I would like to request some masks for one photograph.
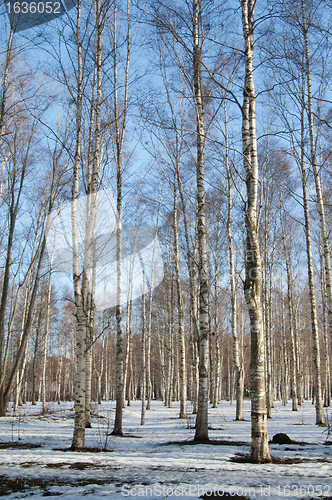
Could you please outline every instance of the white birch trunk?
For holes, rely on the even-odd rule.
[[[197,189],[196,193],[197,205],[197,231],[199,254],[199,383],[198,400],[196,424],[195,441],[204,441],[208,440],[208,368],[209,346],[209,311],[208,305],[209,297],[207,263],[205,210],[204,156],[205,138],[204,107],[201,70],[202,62],[202,51],[200,36],[201,22],[201,4],[199,0],[193,0],[193,44],[194,100],[195,104],[197,133],[196,142],[197,150],[196,171]]]
[[[288,402],[288,361],[287,350],[286,337],[285,322],[284,299],[282,283],[282,278],[280,278],[280,282],[281,298],[280,296],[281,304],[281,336],[282,342],[281,357],[280,362],[282,370],[282,403],[285,407]]]
[[[132,334],[132,302],[130,305],[129,326],[128,333],[129,353],[129,357],[128,364],[129,362],[128,371],[128,398],[127,405],[129,406],[131,405],[131,401],[133,397],[133,367]]]
[[[243,410],[243,401],[244,377],[243,366],[240,361],[239,342],[237,319],[237,297],[235,275],[235,269],[233,243],[232,228],[232,182],[229,161],[228,136],[228,126],[226,102],[224,103],[225,123],[225,138],[226,158],[227,188],[228,209],[227,228],[226,226],[229,251],[230,280],[231,284],[231,296],[232,318],[231,323],[232,327],[233,347],[233,358],[235,374],[236,394],[236,420],[240,421],[244,421]]]
[[[174,216],[174,252],[175,274],[177,286],[177,296],[178,318],[179,333],[180,353],[180,381],[179,379],[180,387],[180,413],[179,418],[183,419],[187,418],[186,411],[187,391],[186,368],[185,338],[184,333],[184,321],[183,304],[181,284],[180,273],[179,247],[178,228],[178,219],[177,186],[178,168],[175,172],[174,189],[174,202],[173,206]]]
[[[50,260],[50,265],[48,285],[47,303],[46,310],[46,319],[45,332],[43,338],[43,346],[42,350],[43,354],[42,361],[42,374],[41,381],[42,403],[42,412],[44,415],[47,411],[46,402],[46,379],[47,357],[47,351],[48,341],[50,326],[50,319],[51,299],[52,281],[51,283],[52,273],[52,264],[54,255],[53,251]]]
[[[214,390],[213,401],[213,407],[216,408],[218,407],[219,399],[220,378],[220,352],[219,337],[217,333],[216,334],[216,339],[215,343],[216,349],[216,357],[215,361],[216,365],[215,384]]]
[[[80,28],[81,16],[81,0],[78,0],[77,11],[76,41],[77,47],[77,58],[78,62],[77,73],[76,119],[76,146],[73,177],[72,198],[72,214],[71,212],[72,226],[73,258],[73,271],[74,293],[77,319],[76,338],[76,367],[75,390],[75,415],[73,436],[71,449],[75,450],[84,448],[85,430],[85,398],[86,368],[86,325],[80,279],[77,216],[77,201],[79,190],[79,176],[81,156],[82,120],[82,80],[83,76],[82,57],[82,48]]]
[[[320,349],[319,343],[318,326],[317,312],[315,291],[314,282],[314,273],[312,251],[311,236],[308,201],[305,162],[305,141],[304,118],[304,104],[303,104],[301,112],[301,158],[300,162],[303,196],[303,204],[305,223],[307,256],[308,276],[309,288],[311,307],[312,337],[313,335],[313,348],[315,371],[315,387],[316,409],[316,425],[324,424],[321,382]],[[304,103],[304,95],[305,86],[304,75],[302,75],[302,83],[303,103]]]
[[[323,250],[325,267],[327,306],[328,320],[331,342],[332,340],[332,283],[331,258],[328,233],[326,227],[325,210],[319,170],[318,165],[316,151],[316,140],[314,130],[314,122],[313,103],[311,77],[311,69],[309,45],[307,20],[306,16],[305,1],[301,0],[303,27],[302,26],[305,48],[306,74],[306,80],[308,92],[308,115],[310,142],[311,160],[311,164],[314,173],[317,201],[317,207],[319,216],[320,228]]]
[[[162,401],[165,401],[165,356],[164,343],[162,339],[161,338],[160,331],[159,322],[157,322],[157,336],[159,352],[161,368],[161,397]]]
[[[262,322],[261,289],[262,272],[261,267],[261,259],[257,223],[258,171],[255,106],[255,92],[253,74],[253,46],[254,12],[255,0],[241,0],[243,30],[245,50],[245,73],[242,129],[244,164],[246,174],[247,196],[247,203],[245,217],[247,234],[245,267],[246,275],[244,290],[250,318],[251,336],[251,361],[250,365],[251,395],[251,456],[254,462],[260,463],[271,461],[268,445],[265,382],[265,341]]]
[[[330,367],[329,354],[328,333],[327,335],[328,329],[327,300],[326,293],[325,279],[323,265],[324,267],[324,259],[321,251],[321,291],[322,295],[323,315],[323,321],[324,343],[324,407],[327,407],[331,405],[330,384]]]
[[[152,257],[152,264],[150,284],[149,303],[148,321],[147,338],[147,346],[146,353],[147,357],[146,361],[147,367],[147,404],[146,409],[150,410],[152,394],[151,371],[151,347],[152,325],[152,313],[153,295],[155,272],[155,257],[156,239],[155,237],[154,242]],[[156,223],[156,228],[158,228],[160,208],[162,199],[163,190],[161,190],[160,200],[159,200],[157,216]]]
[[[146,318],[145,295],[145,276],[143,272],[143,283],[142,306],[142,366],[141,389],[141,425],[145,425],[145,409],[146,387]]]
[[[122,104],[120,106],[118,95],[120,85],[118,82],[118,51],[117,32],[118,28],[117,13],[117,6],[115,0],[114,5],[113,61],[114,67],[113,71],[114,79],[114,113],[115,135],[115,149],[117,173],[117,260],[117,294],[116,317],[117,329],[116,352],[116,411],[114,424],[114,428],[111,434],[122,436],[123,390],[123,333],[122,316],[123,286],[122,281],[123,277],[122,266],[122,190],[123,148],[125,136],[128,101],[129,69],[129,64],[131,45],[131,31],[129,7],[129,2],[127,2],[127,19],[126,54],[124,80],[121,85],[124,89],[124,95]]]
[[[293,307],[294,313],[294,337],[296,357],[297,384],[297,389],[298,405],[300,406],[302,405],[303,393],[303,375],[301,366],[300,351],[298,331],[297,309],[296,311]]]
[[[283,217],[281,215],[282,236],[284,253],[285,257],[287,278],[288,298],[289,329],[290,338],[291,342],[291,387],[292,407],[292,411],[297,411],[297,367],[296,350],[294,334],[294,312],[293,295],[292,276],[290,258],[289,252],[287,248],[286,241],[286,237]]]

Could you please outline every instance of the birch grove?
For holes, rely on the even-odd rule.
[[[112,412],[108,424],[113,436],[127,437],[125,418],[133,401],[140,400],[143,434],[157,399],[173,410],[190,430],[193,443],[209,442],[210,410],[225,401],[234,405],[234,424],[241,433],[247,419],[251,420],[251,462],[272,462],[268,442],[268,424],[275,415],[275,400],[299,413],[304,400],[315,403],[316,425],[325,425],[325,409],[331,405],[332,336],[331,211],[332,182],[331,159],[331,5],[327,2],[279,0],[270,5],[258,0],[179,0],[147,0],[143,5],[131,0],[82,0],[55,22],[24,31],[25,42],[4,17],[0,56],[0,417],[29,401],[45,415],[52,402],[70,401],[74,410],[72,451],[84,451],[87,437],[97,429],[93,411],[111,400]],[[245,414],[245,401],[251,399],[251,413]]]

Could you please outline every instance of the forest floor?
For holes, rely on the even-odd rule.
[[[0,495],[9,499],[31,497],[37,499],[47,496],[76,499],[95,500],[104,497],[110,500],[125,498],[173,499],[181,497],[189,499],[206,498],[216,498],[211,493],[218,491],[221,498],[278,499],[294,498],[303,499],[332,498],[332,446],[326,445],[326,428],[315,426],[315,407],[308,401],[296,412],[291,412],[291,402],[285,407],[276,401],[268,428],[269,440],[277,433],[286,433],[296,444],[281,445],[270,444],[270,455],[287,463],[259,464],[246,463],[243,457],[250,452],[250,401],[246,400],[244,407],[245,422],[235,422],[235,405],[222,400],[217,409],[209,409],[209,434],[212,444],[191,444],[194,434],[194,417],[188,404],[189,419],[179,420],[179,403],[174,403],[172,409],[166,408],[161,401],[152,401],[150,410],[146,412],[146,422],[144,426],[140,425],[141,402],[137,401],[125,408],[123,416],[124,438],[111,436],[115,410],[115,402],[93,404],[92,428],[86,430],[86,452],[67,451],[71,444],[74,421],[72,403],[48,403],[48,413],[42,416],[40,403],[33,407],[31,403],[21,406],[15,414],[9,409],[8,416],[0,419]],[[327,414],[331,419],[331,408]],[[105,448],[110,451],[98,451]]]

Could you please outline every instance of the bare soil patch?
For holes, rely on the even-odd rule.
[[[228,492],[214,492],[212,495],[210,494],[211,493],[202,495],[200,498],[205,500],[210,499],[217,499],[222,498],[228,500],[232,500],[230,499],[237,500],[250,500],[250,499],[244,496],[237,495],[226,493]]]
[[[22,443],[18,441],[13,442],[9,441],[11,442],[0,442],[0,449],[16,448],[17,449],[29,449],[40,448],[41,446],[40,444],[24,443]]]
[[[187,445],[198,445],[202,444],[206,445],[223,446],[249,446],[249,443],[240,441],[236,441],[220,439],[207,439],[209,440],[199,441],[192,440],[174,441],[170,441],[165,443],[161,443],[160,446],[167,446],[176,445],[180,446]]]
[[[270,463],[274,464],[287,465],[298,464],[306,462],[310,462],[312,461],[308,459],[296,458],[287,458],[275,457],[271,456],[271,461],[266,461],[261,463]],[[231,463],[232,462],[239,463],[249,463],[253,464],[258,462],[253,461],[250,455],[238,454],[235,456],[230,458]]]
[[[110,483],[110,479],[106,480],[100,479],[93,479],[79,480],[68,483],[68,480],[55,479],[47,480],[36,478],[18,478],[12,479],[5,476],[0,476],[0,496],[5,496],[17,492],[27,492],[34,488],[40,488],[43,492],[43,496],[48,496],[61,495],[61,493],[51,492],[47,489],[54,486],[64,486],[80,487],[90,485],[102,485]]]
[[[93,453],[108,452],[112,452],[115,450],[107,448],[89,447],[85,447],[83,448],[79,448],[75,449],[69,448],[54,448],[53,451],[68,452],[87,453]]]

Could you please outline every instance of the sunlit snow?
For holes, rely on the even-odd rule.
[[[176,499],[181,498],[196,499],[202,495],[217,490],[253,498],[315,498],[332,496],[332,446],[325,445],[326,433],[324,428],[315,425],[315,407],[308,401],[296,412],[291,412],[291,402],[285,407],[276,401],[268,427],[269,440],[277,432],[285,432],[292,440],[307,443],[299,445],[270,445],[270,453],[275,457],[304,459],[302,463],[286,465],[235,463],[229,460],[237,454],[248,454],[250,450],[250,401],[246,400],[244,406],[245,422],[235,422],[235,405],[223,400],[217,409],[209,409],[209,439],[246,442],[245,446],[231,445],[218,445],[164,444],[171,441],[191,441],[194,436],[192,408],[188,402],[188,420],[179,420],[179,403],[173,403],[173,409],[166,408],[161,401],[152,401],[151,410],[146,412],[146,425],[140,426],[141,401],[136,401],[124,410],[124,431],[127,437],[122,438],[106,435],[111,433],[115,410],[115,402],[93,404],[93,413],[103,418],[92,418],[92,428],[86,430],[86,447],[103,448],[107,445],[113,452],[90,452],[80,453],[53,450],[57,448],[65,449],[70,447],[73,428],[73,418],[72,403],[48,403],[49,414],[42,416],[40,404],[33,406],[29,403],[20,407],[16,413],[9,412],[7,417],[0,419],[0,442],[40,444],[40,449],[0,448],[0,477],[18,478],[37,478],[59,482],[44,489],[37,487],[10,494],[7,499],[32,496],[39,499],[46,495],[91,499],[106,497],[110,500],[124,498]]]

